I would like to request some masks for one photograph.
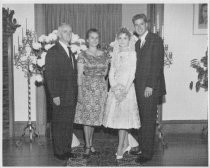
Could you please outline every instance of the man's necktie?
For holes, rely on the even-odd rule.
[[[139,47],[141,50],[141,39],[139,39]]]
[[[69,57],[72,63],[73,68],[74,70],[74,63],[75,59],[72,57],[74,57],[71,51],[70,47],[67,47],[69,52]]]

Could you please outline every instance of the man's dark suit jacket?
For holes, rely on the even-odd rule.
[[[162,39],[157,35],[149,32],[148,33],[145,39],[145,44],[140,48],[140,40],[137,41],[135,46],[137,54],[137,65],[135,79],[136,91],[137,96],[141,98],[144,98],[144,92],[146,87],[150,87],[153,88],[153,94],[154,94],[161,97],[166,94],[165,81],[163,69],[164,67],[164,48]]]
[[[76,107],[78,90],[77,81],[77,67],[75,58],[74,60],[74,69],[72,63],[66,52],[59,42],[57,42],[53,47],[48,50],[46,57],[45,68],[46,66],[45,73],[45,79],[50,96],[51,102],[54,97],[60,97],[60,101],[61,101],[60,107],[67,107],[67,106],[75,108]],[[69,53],[72,54],[74,53]]]

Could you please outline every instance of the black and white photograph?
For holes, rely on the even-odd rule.
[[[186,166],[209,167],[208,121],[209,115],[208,69],[209,41],[209,1],[205,0],[172,2],[171,0],[137,1],[70,1],[66,0],[56,1],[21,1],[3,0],[1,4],[2,24],[2,33],[1,37],[2,45],[1,72],[2,94],[2,133],[1,166],[26,167],[137,167],[143,166],[148,167],[182,167]]]

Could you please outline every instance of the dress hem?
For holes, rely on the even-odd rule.
[[[74,124],[77,124],[90,126],[102,126],[102,124],[94,124],[82,123],[75,123],[74,121]]]
[[[126,127],[127,128],[123,127],[114,127],[102,125],[106,128],[119,129],[140,129],[141,127],[142,126],[138,127],[128,127],[130,128]]]

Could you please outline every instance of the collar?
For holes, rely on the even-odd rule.
[[[59,42],[63,48],[68,49],[67,47],[68,47],[66,44],[59,40]]]
[[[139,39],[142,41],[145,41],[145,39],[148,33],[148,29]]]

